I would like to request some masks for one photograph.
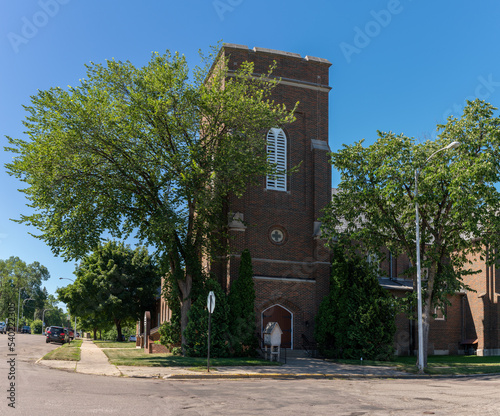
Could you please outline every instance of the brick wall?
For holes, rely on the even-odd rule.
[[[467,339],[478,339],[477,350],[479,355],[496,355],[500,354],[499,321],[500,308],[498,306],[498,294],[500,294],[500,282],[497,265],[488,265],[488,258],[481,259],[479,255],[471,255],[467,258],[470,262],[469,269],[479,273],[464,277],[464,282],[473,290],[467,291],[466,298],[467,307],[466,312],[465,330]]]
[[[299,166],[298,171],[287,178],[287,192],[266,189],[266,178],[262,177],[258,186],[251,187],[241,199],[233,198],[230,203],[230,211],[243,213],[246,226],[244,231],[231,232],[231,258],[228,266],[229,280],[237,277],[241,252],[248,247],[252,256],[256,293],[256,326],[260,331],[262,311],[276,303],[293,312],[293,343],[295,347],[300,346],[300,338],[303,333],[312,338],[314,319],[322,299],[328,292],[330,268],[330,257],[321,240],[314,235],[315,223],[321,215],[321,211],[329,202],[331,194],[331,167],[328,161],[328,124],[329,62],[318,58],[302,57],[296,54],[235,45],[225,45],[221,54],[229,57],[229,69],[234,70],[245,61],[254,61],[254,74],[267,73],[269,66],[275,61],[277,65],[273,75],[282,78],[271,98],[291,109],[299,101],[295,122],[283,128],[287,138],[287,154],[288,168]],[[283,244],[275,244],[270,237],[271,231],[277,228],[285,234]]]

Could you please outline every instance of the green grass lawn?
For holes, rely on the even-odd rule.
[[[482,374],[500,373],[500,356],[474,356],[453,355],[451,356],[428,356],[428,365],[424,373],[431,375],[459,375]],[[395,357],[390,361],[376,361],[364,360],[362,365],[387,366],[393,366],[399,370],[411,373],[417,373],[416,361],[418,357]],[[331,360],[339,363],[360,365],[360,360]]]
[[[53,350],[47,354],[42,358],[45,360],[55,360],[76,361],[80,361],[80,351],[81,353],[80,347],[82,342],[81,340],[77,340],[70,343],[65,344],[60,347]]]
[[[141,349],[122,350],[116,349],[102,350],[108,357],[111,363],[115,365],[134,366],[169,367],[179,366],[196,368],[197,367],[206,367],[207,363],[207,358],[195,357],[188,357],[176,356],[169,354],[147,354]],[[279,365],[279,363],[266,361],[259,358],[211,358],[210,361],[211,366],[260,366]]]
[[[122,342],[110,341],[92,341],[100,348],[133,348],[137,347],[135,342],[130,342],[126,341]]]

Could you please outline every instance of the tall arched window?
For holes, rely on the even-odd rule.
[[[287,165],[286,150],[286,136],[283,130],[278,128],[271,128],[267,135],[267,154],[269,162],[273,163],[279,171],[283,171],[283,173],[272,175],[268,175],[266,185],[267,189],[283,191],[287,191],[286,180],[286,173],[285,173]]]

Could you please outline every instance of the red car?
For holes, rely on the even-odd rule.
[[[71,328],[64,328],[67,333],[70,340],[73,340],[74,338],[74,330]]]

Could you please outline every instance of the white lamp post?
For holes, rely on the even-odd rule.
[[[419,373],[423,373],[424,366],[423,365],[423,353],[424,347],[422,313],[422,300],[421,277],[420,247],[419,217],[419,212],[417,196],[418,198],[418,178],[421,170],[427,163],[427,162],[439,152],[457,148],[460,144],[459,142],[455,141],[445,147],[438,150],[429,156],[422,166],[415,170],[415,196],[416,218],[416,254],[417,276],[417,294],[418,306],[417,304],[418,312],[418,367]]]
[[[51,310],[53,309],[51,308],[46,308],[48,309],[44,309],[42,315],[42,336],[44,332],[43,333],[44,321],[44,315],[46,311]]]
[[[75,314],[74,334],[74,339],[76,339],[77,327],[77,318]],[[74,283],[75,281],[75,280],[68,278],[64,278],[60,277],[59,280],[69,280]]]
[[[19,325],[20,307],[20,294],[21,290],[24,290],[24,287],[20,287],[18,293],[18,308],[17,319],[16,332],[19,332]]]

